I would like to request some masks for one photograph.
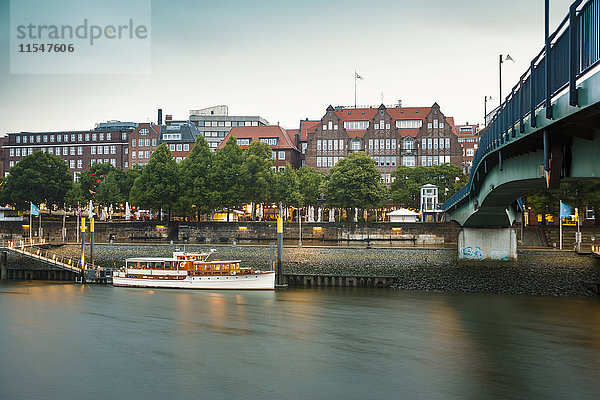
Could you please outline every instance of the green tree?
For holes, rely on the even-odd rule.
[[[12,205],[19,210],[29,210],[29,201],[38,204],[44,203],[51,209],[52,205],[63,206],[66,195],[73,185],[73,180],[66,162],[53,154],[37,151],[20,160],[11,170],[2,188],[2,201]]]
[[[300,192],[302,199],[302,205],[307,206],[316,204],[322,193],[321,188],[324,177],[322,173],[309,166],[302,166],[297,172],[298,176]]]
[[[254,141],[248,147],[244,153],[243,172],[243,188],[244,198],[246,202],[253,202],[252,215],[252,220],[256,219],[256,205],[267,201],[273,194],[274,173],[271,167],[273,163],[272,156],[272,151],[267,144],[259,141]]]
[[[243,192],[243,178],[242,174],[244,158],[242,149],[238,146],[236,137],[231,136],[223,147],[215,152],[213,167],[210,174],[211,178],[209,201],[211,208],[224,207],[231,209],[243,205],[244,201]],[[229,212],[226,217],[229,219]]]
[[[198,136],[192,150],[187,158],[182,161],[180,166],[181,174],[181,183],[183,196],[180,199],[180,209],[185,212],[195,205],[198,217],[203,208],[209,208],[211,204],[211,170],[213,166],[214,156],[209,147],[207,142],[203,136]]]
[[[105,179],[99,183],[97,187],[96,198],[97,202],[106,206],[119,203],[124,201],[121,191],[118,184],[117,180],[119,176],[124,177],[123,171],[111,171]]]
[[[170,212],[181,194],[179,186],[179,173],[177,164],[172,157],[167,145],[163,143],[154,151],[148,163],[144,168],[140,176],[135,180],[130,193],[130,203],[155,210],[160,211],[160,217],[162,220],[162,211],[167,210],[170,218]]]
[[[79,182],[74,182],[71,188],[67,191],[65,199],[65,204],[69,207],[75,207],[86,202],[86,199],[84,195]]]
[[[272,199],[276,202],[281,204],[286,207],[298,207],[302,205],[302,198],[300,191],[299,181],[297,172],[293,169],[289,163],[288,163],[284,169],[275,173],[275,180],[274,178],[275,185],[272,191],[273,195]]]
[[[95,200],[95,196],[99,184],[107,177],[109,173],[117,169],[109,163],[95,163],[91,165],[89,170],[86,170],[79,173],[79,181],[82,192],[86,200]]]
[[[374,163],[374,159],[368,156],[363,152],[351,153],[348,157],[340,160],[330,171],[325,182],[323,187],[326,200],[328,204],[334,207],[347,209],[352,208],[377,208],[383,205],[387,198],[387,189],[381,182],[381,176]],[[348,219],[350,219],[350,212],[347,212]]]

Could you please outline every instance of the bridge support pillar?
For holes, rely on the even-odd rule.
[[[0,280],[5,280],[8,278],[7,275],[7,253],[8,252],[4,251],[0,253]]]
[[[515,229],[511,228],[469,228],[465,227],[459,234],[458,239],[458,260],[462,262],[481,262],[498,261],[515,262],[517,259],[517,234]]]

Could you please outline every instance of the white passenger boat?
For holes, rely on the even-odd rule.
[[[176,251],[171,258],[154,258],[144,257],[127,259],[125,267],[113,272],[113,286],[164,288],[206,289],[252,289],[273,290],[275,286],[275,271],[260,271],[247,267],[241,267],[241,260],[208,260],[214,251],[207,253],[189,253]]]

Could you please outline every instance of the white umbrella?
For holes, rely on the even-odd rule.
[[[125,218],[126,220],[130,220],[132,215],[131,216],[131,212],[130,207],[128,202],[126,202]]]

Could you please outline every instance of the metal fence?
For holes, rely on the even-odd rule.
[[[532,60],[528,69],[521,77],[518,84],[514,86],[486,128],[474,157],[469,182],[442,206],[445,211],[456,205],[472,191],[476,173],[486,173],[478,170],[479,165],[486,156],[517,137],[517,130],[521,133],[525,132],[524,119],[528,116],[535,116],[536,109],[544,104],[549,107],[553,96],[565,89],[569,89],[569,101],[572,106],[578,105],[576,81],[600,63],[600,0],[577,0],[570,7],[570,11],[553,34],[549,35],[550,49],[547,56],[545,48]],[[530,118],[531,127],[536,127],[535,118]],[[549,67],[545,67],[549,59]]]
[[[37,259],[43,262],[55,265],[58,267],[80,274],[82,269],[95,268],[95,267],[89,264],[82,264],[80,259],[66,256],[38,247],[36,247],[45,243],[44,239],[33,240],[21,239],[23,240],[7,241],[0,242],[0,248],[32,258]]]

